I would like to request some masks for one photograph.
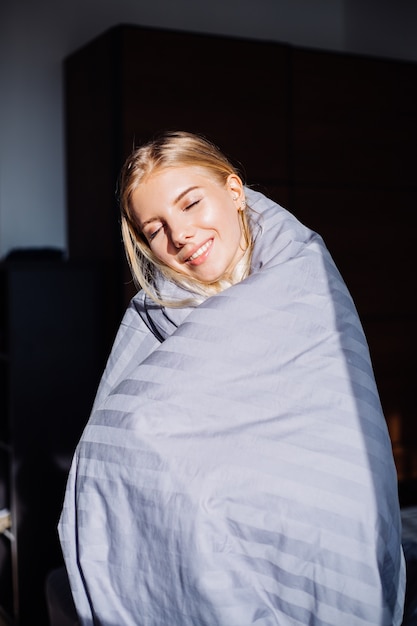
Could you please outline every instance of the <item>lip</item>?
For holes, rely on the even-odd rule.
[[[215,239],[211,238],[200,244],[194,247],[190,252],[185,260],[185,264],[186,263],[193,266],[197,266],[201,264],[206,260],[210,253],[213,246],[214,240]],[[207,247],[201,254],[194,259],[191,259],[192,256],[202,248],[204,248],[206,245]]]

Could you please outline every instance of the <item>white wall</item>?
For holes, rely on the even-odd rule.
[[[1,0],[0,17],[0,259],[13,249],[23,247],[57,247],[66,250],[66,230],[63,87],[62,80],[62,61],[70,53],[102,32],[117,24],[126,23],[286,42],[299,46],[369,54],[417,61],[417,4],[412,0],[217,0],[114,0],[105,3],[101,0]]]

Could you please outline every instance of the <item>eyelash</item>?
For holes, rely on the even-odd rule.
[[[152,241],[161,229],[163,227],[161,227],[159,228],[148,236],[149,241]]]
[[[200,201],[201,200],[197,200],[188,205],[184,208],[184,211],[186,211],[190,209],[194,206],[198,204]]]

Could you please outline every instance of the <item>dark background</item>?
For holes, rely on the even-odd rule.
[[[367,335],[383,407],[391,435],[403,504],[416,502],[413,485],[417,475],[417,443],[415,382],[416,302],[414,219],[416,203],[417,61],[341,50],[328,50],[252,37],[128,25],[112,26],[62,58],[63,133],[65,196],[65,243],[56,229],[44,240],[16,227],[20,213],[12,213],[17,235],[7,238],[0,275],[0,375],[1,442],[0,506],[12,509],[14,542],[0,535],[0,602],[15,618],[15,624],[47,623],[44,589],[47,572],[63,563],[55,530],[72,453],[89,413],[100,375],[123,311],[133,291],[122,249],[114,191],[119,168],[133,145],[164,128],[182,128],[204,133],[243,167],[247,182],[276,199],[324,238],[353,295]],[[0,204],[2,224],[11,213]],[[369,32],[371,49],[378,23]]]

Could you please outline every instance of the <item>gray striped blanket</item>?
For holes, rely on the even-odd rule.
[[[146,302],[141,291],[133,298],[121,324],[86,427],[74,455],[59,526],[61,545],[82,626],[363,626],[368,625],[395,626],[401,623],[405,584],[396,472],[389,438],[376,387],[368,346],[352,299],[321,237],[302,225],[290,213],[258,192],[247,189],[247,200],[261,229],[256,234],[252,273],[247,279],[193,308],[163,310]],[[174,296],[177,288],[166,286],[167,293]]]

